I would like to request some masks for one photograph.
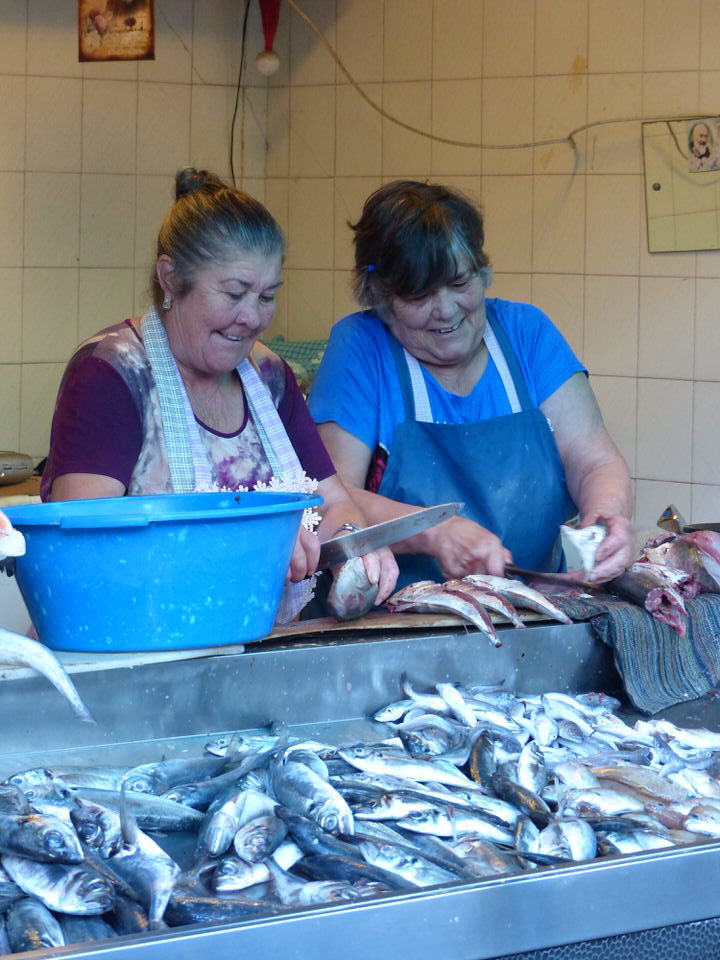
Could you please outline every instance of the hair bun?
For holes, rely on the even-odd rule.
[[[212,191],[224,188],[223,182],[215,175],[206,170],[198,170],[193,167],[186,167],[177,171],[175,179],[175,200],[199,190]]]

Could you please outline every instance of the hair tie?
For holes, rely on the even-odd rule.
[[[370,264],[365,267],[366,272],[368,273],[372,273],[376,271],[376,267],[374,264]]]

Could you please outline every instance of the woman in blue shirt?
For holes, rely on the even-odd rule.
[[[438,580],[480,572],[502,575],[507,562],[534,569],[558,570],[562,564],[558,526],[578,514],[581,527],[604,520],[609,530],[598,551],[593,580],[602,581],[618,575],[632,560],[630,479],[627,466],[607,432],[584,369],[552,322],[535,307],[485,297],[490,275],[481,213],[468,199],[448,187],[411,181],[394,181],[369,196],[354,230],[356,297],[366,309],[343,319],[334,327],[308,401],[338,473],[372,522],[380,522],[441,501],[460,500],[466,505],[462,514],[393,547],[401,565],[401,584],[427,578]]]

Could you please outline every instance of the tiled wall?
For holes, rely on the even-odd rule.
[[[72,351],[82,337],[145,308],[155,239],[160,222],[171,202],[175,170],[190,163],[229,176],[230,131],[240,59],[240,38],[244,3],[233,0],[156,0],[156,60],[79,64],[76,0],[0,0],[0,449],[22,450],[38,459],[47,453],[50,420],[59,378]],[[240,183],[262,199],[264,193],[266,81],[254,68],[247,70],[248,87],[241,100],[235,130],[234,167]],[[262,46],[257,5],[252,3],[248,26],[249,66]]]
[[[280,71],[266,84],[251,65],[261,45],[257,4],[252,0],[247,77],[234,154],[243,185],[266,201],[290,235],[285,284],[273,332],[303,339],[326,336],[334,320],[353,307],[348,288],[351,248],[346,221],[358,215],[363,198],[383,181],[403,175],[454,182],[481,201],[487,217],[487,244],[495,269],[494,294],[534,302],[553,317],[587,365],[609,427],[627,457],[636,481],[638,527],[649,527],[670,500],[694,520],[720,519],[720,438],[715,422],[720,396],[720,252],[653,254],[647,253],[640,123],[636,120],[599,126],[576,136],[577,150],[563,144],[533,149],[494,150],[449,146],[402,129],[367,106],[307,24],[284,2],[275,46],[281,57]],[[229,133],[239,61],[243,0],[156,0],[157,41],[155,62],[79,65],[74,0],[0,0],[0,446],[44,456],[55,389],[67,356],[82,336],[143,307],[154,234],[170,201],[173,172],[188,161],[228,174]],[[720,113],[720,0],[298,0],[368,95],[401,120],[447,138],[490,144],[512,144],[562,136],[589,121]]]
[[[284,6],[277,44],[283,63],[269,87],[266,201],[288,229],[290,241],[286,289],[275,330],[296,337],[323,337],[335,319],[353,308],[348,289],[351,250],[347,219],[357,217],[363,198],[380,183],[403,175],[453,182],[480,200],[487,219],[487,247],[495,268],[494,294],[532,301],[551,315],[588,367],[609,428],[628,460],[636,483],[636,526],[647,529],[671,500],[692,520],[720,519],[720,431],[715,424],[720,403],[720,252],[652,254],[647,253],[640,121],[600,125],[576,136],[577,150],[563,144],[533,149],[495,150],[448,146],[403,130],[373,111],[350,85],[325,48],[296,13]],[[367,94],[401,120],[447,138],[491,144],[512,144],[561,137],[586,123],[605,119],[720,114],[720,2],[716,0],[299,0]]]

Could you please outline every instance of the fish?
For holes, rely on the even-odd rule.
[[[288,831],[287,824],[274,814],[254,817],[238,829],[233,840],[233,845],[238,857],[250,863],[257,863],[269,857],[285,838]]]
[[[0,851],[4,854],[17,854],[37,861],[76,864],[82,862],[84,855],[79,839],[70,825],[60,818],[51,814],[30,813],[21,815],[5,814],[0,815]]]
[[[100,916],[80,916],[64,915],[58,918],[66,944],[70,944],[100,941],[120,936],[117,931]]]
[[[568,624],[572,623],[571,619],[546,595],[516,579],[496,577],[489,575],[472,574],[463,578],[481,587],[486,587],[499,593],[516,607],[532,610],[543,614],[562,623]]]
[[[49,909],[55,912],[80,915],[100,915],[112,908],[115,898],[115,890],[110,881],[86,864],[46,863],[11,854],[2,854],[2,865],[17,885],[27,894],[38,899]]]
[[[524,628],[525,624],[520,618],[513,604],[504,596],[488,587],[484,587],[468,578],[448,580],[443,585],[445,589],[465,597],[469,597],[483,608],[492,610],[508,619],[517,628]]]
[[[162,795],[176,785],[197,779],[202,779],[222,772],[227,764],[226,758],[210,756],[166,760],[138,765],[126,771],[120,783],[129,791],[158,795]]]
[[[285,762],[274,761],[271,765],[271,785],[273,793],[279,802],[294,811],[315,820],[323,829],[335,834],[342,833],[349,834],[353,833],[353,816],[348,804],[333,786],[304,764],[289,760]]]
[[[685,635],[688,612],[682,595],[656,564],[638,562],[633,564],[622,574],[605,584],[605,590],[647,610],[653,617],[675,629],[681,636]]]
[[[359,555],[343,563],[334,579],[327,596],[326,602],[329,612],[338,619],[343,621],[356,619],[366,614],[374,605],[379,589],[379,583],[371,583],[368,578],[363,558]]]
[[[60,924],[47,907],[34,897],[24,897],[9,908],[6,917],[6,929],[8,942],[13,953],[20,953],[64,946],[66,942]]]
[[[570,547],[576,551],[581,562],[583,572],[586,580],[590,579],[594,569],[597,552],[608,531],[607,523],[599,522],[585,527],[577,527],[566,524],[561,525],[560,530],[568,542]]]
[[[69,704],[75,717],[85,722],[97,723],[90,711],[81,698],[74,684],[57,656],[40,642],[0,627],[0,663],[32,669],[44,676],[63,696]]]
[[[403,588],[395,593],[385,601],[386,607],[392,612],[410,611],[432,613],[450,613],[460,617],[476,627],[478,631],[486,636],[494,646],[500,646],[501,642],[489,616],[479,604],[450,591],[445,590],[443,585],[428,581],[418,581]]]

